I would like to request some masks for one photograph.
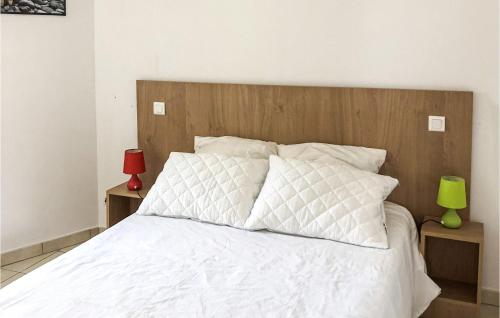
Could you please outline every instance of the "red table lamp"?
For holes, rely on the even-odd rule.
[[[131,191],[136,191],[142,189],[142,182],[137,175],[145,172],[146,171],[143,151],[139,149],[129,149],[125,151],[123,171],[126,174],[130,174],[132,175],[127,185],[128,189]]]

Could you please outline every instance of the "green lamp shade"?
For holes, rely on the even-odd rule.
[[[462,209],[467,207],[466,199],[465,180],[462,178],[454,176],[442,176],[440,182],[439,191],[438,193],[437,204],[443,207],[451,209]]]

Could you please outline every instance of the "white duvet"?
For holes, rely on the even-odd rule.
[[[438,294],[440,289],[424,274],[424,262],[417,249],[417,235],[414,223],[408,211],[394,204],[386,203],[388,234],[391,249],[384,250],[361,247],[327,240],[299,237],[266,232],[254,232],[182,219],[134,215],[94,238],[0,290],[0,313],[2,317],[355,317],[392,318],[417,317]]]

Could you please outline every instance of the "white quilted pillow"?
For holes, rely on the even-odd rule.
[[[194,145],[195,143],[195,153],[217,153],[240,157],[262,159],[268,159],[270,155],[276,155],[278,152],[277,144],[274,142],[261,141],[261,140],[248,139],[230,136],[216,137],[205,137],[195,136]]]
[[[268,168],[268,160],[231,157],[218,154],[202,154],[178,153],[172,152],[163,170],[159,175],[155,183],[138,209],[138,214],[189,218],[212,223],[228,225],[241,228],[248,217],[252,207],[264,181]]]
[[[275,156],[270,156],[270,169],[260,194],[245,225],[246,229],[267,229],[278,232],[329,239],[367,247],[388,248],[388,244],[385,226],[385,216],[383,202],[399,182],[393,178],[364,171],[342,164],[331,164],[282,158]]]
[[[283,145],[278,145],[278,153],[280,157],[301,160],[316,161],[320,162],[335,163],[343,162],[351,165],[359,169],[376,173],[380,170],[380,167],[384,164],[386,156],[386,150],[380,149],[352,146],[317,143],[303,143],[305,144]]]

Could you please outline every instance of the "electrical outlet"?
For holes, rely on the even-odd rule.
[[[154,102],[153,105],[153,114],[156,115],[166,115],[165,108],[165,103],[163,102]]]
[[[429,116],[428,121],[428,129],[429,131],[440,132],[444,132],[445,130],[445,117],[443,116]]]

